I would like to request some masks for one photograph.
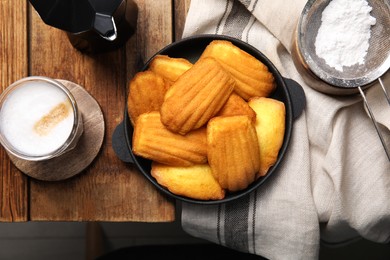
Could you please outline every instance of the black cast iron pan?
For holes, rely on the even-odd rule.
[[[224,199],[208,201],[192,199],[174,194],[169,191],[158,183],[151,175],[151,161],[135,155],[132,152],[132,139],[133,129],[127,111],[127,106],[124,110],[124,119],[122,123],[118,125],[113,135],[112,145],[118,157],[125,162],[135,164],[144,176],[158,189],[165,194],[173,198],[186,202],[200,204],[214,204],[223,203],[237,199],[250,193],[254,190],[258,188],[269,179],[269,177],[275,174],[287,151],[291,137],[294,119],[298,117],[306,105],[304,93],[300,85],[293,80],[282,77],[276,68],[267,57],[266,57],[258,50],[252,46],[244,42],[228,36],[220,35],[196,35],[198,36],[189,37],[173,43],[164,48],[155,54],[167,55],[171,57],[185,58],[194,63],[199,57],[207,45],[213,40],[217,39],[230,41],[235,45],[257,58],[266,65],[273,74],[276,80],[277,87],[270,97],[284,102],[286,109],[286,126],[284,140],[275,165],[270,168],[267,175],[258,179],[244,190],[233,193],[227,193]],[[154,55],[144,66],[142,70],[146,70]]]

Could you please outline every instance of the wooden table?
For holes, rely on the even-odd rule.
[[[157,51],[166,45],[181,38],[185,17],[189,6],[190,0],[135,0],[139,9],[137,30],[124,47],[116,51],[100,54],[88,55],[78,52],[69,42],[65,32],[45,24],[26,0],[0,0],[0,93],[13,82],[23,77],[34,75],[47,76],[52,78],[69,80],[83,86],[97,101],[101,106],[105,121],[105,134],[102,148],[93,163],[80,174],[68,180],[56,182],[39,181],[28,177],[14,166],[4,149],[0,146],[0,221],[7,222],[32,221],[116,221],[169,222],[175,220],[175,206],[174,201],[166,197],[154,188],[136,168],[119,160],[113,150],[111,139],[114,129],[123,119],[128,82],[141,66],[146,61]]]

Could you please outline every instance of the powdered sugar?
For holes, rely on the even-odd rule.
[[[376,19],[370,15],[372,8],[366,0],[332,0],[324,10],[322,14],[321,23],[315,43],[316,54],[321,58],[323,58],[328,65],[339,71],[343,71],[343,66],[351,66],[357,64],[364,64],[366,55],[369,47],[369,40],[371,36],[371,26],[376,23]]]

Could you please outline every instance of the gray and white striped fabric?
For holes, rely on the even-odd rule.
[[[340,243],[361,236],[373,241],[384,243],[390,241],[390,165],[371,122],[364,109],[360,97],[333,97],[317,92],[306,85],[294,67],[290,54],[295,27],[306,1],[302,0],[192,0],[186,22],[183,37],[201,34],[222,34],[232,36],[249,43],[264,53],[285,77],[291,78],[301,84],[304,89],[307,100],[306,110],[294,123],[292,140],[286,157],[277,173],[270,178],[265,184],[248,196],[232,202],[220,205],[197,205],[182,203],[182,228],[189,234],[241,251],[259,255],[271,259],[318,259],[320,239],[332,243]],[[382,117],[389,119],[390,110],[379,107],[376,112],[382,113]],[[390,148],[389,130],[383,128]]]

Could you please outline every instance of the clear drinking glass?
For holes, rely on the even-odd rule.
[[[50,78],[39,76],[30,76],[19,80],[7,87],[0,96],[0,142],[7,152],[21,159],[32,161],[38,161],[47,160],[61,155],[75,148],[79,139],[83,132],[83,124],[81,112],[78,108],[76,100],[69,90],[60,82]]]

